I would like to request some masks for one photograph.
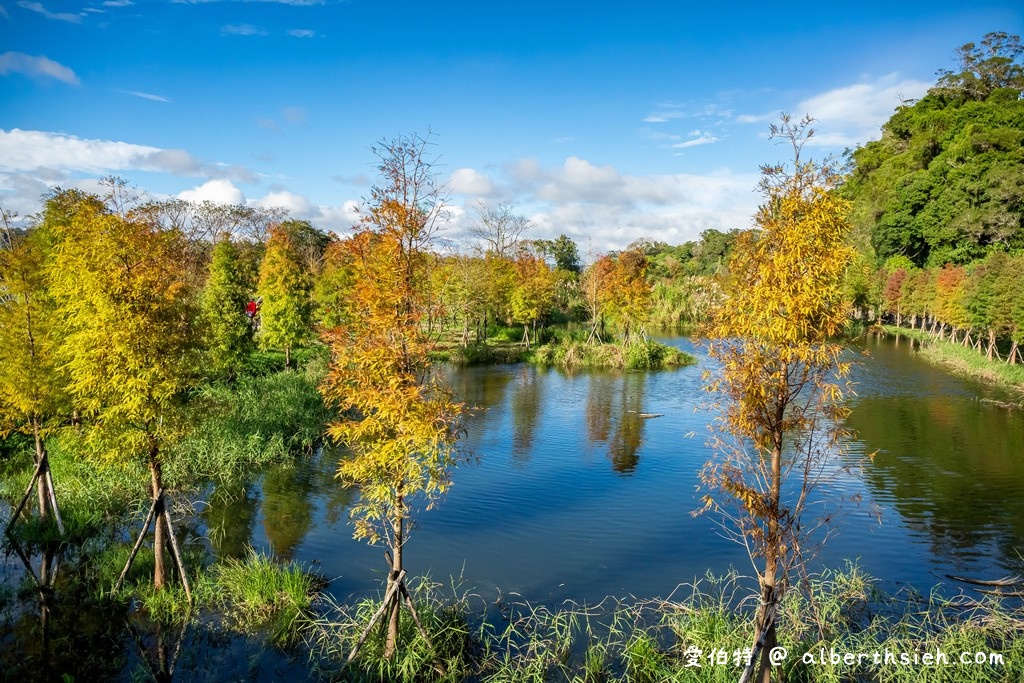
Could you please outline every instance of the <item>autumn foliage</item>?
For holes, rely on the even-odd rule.
[[[764,166],[761,186],[765,200],[756,214],[757,229],[740,235],[736,241],[722,300],[706,329],[709,354],[722,365],[718,376],[710,379],[708,389],[722,399],[714,444],[716,455],[701,472],[707,509],[718,509],[758,563],[761,600],[756,620],[757,643],[767,653],[775,644],[775,610],[793,566],[801,559],[806,533],[817,525],[802,518],[810,490],[821,481],[823,466],[842,436],[842,383],[850,364],[841,360],[842,346],[833,341],[846,324],[848,307],[842,295],[842,277],[854,254],[847,244],[846,202],[829,191],[836,179],[828,167],[800,160],[802,144],[812,135],[809,118],[798,123],[785,116],[771,131],[794,145],[793,166]],[[769,682],[772,670],[766,655],[761,657],[756,680]],[[790,501],[782,497],[787,477],[797,476],[797,493]]]

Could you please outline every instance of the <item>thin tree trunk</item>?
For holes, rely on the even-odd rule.
[[[387,586],[387,593],[392,595],[391,604],[386,608],[390,610],[386,638],[384,656],[388,660],[392,659],[396,651],[400,620],[401,599],[396,586],[394,592],[392,591],[393,585],[402,579],[398,578],[404,573],[403,560],[404,530],[404,503],[403,496],[399,495],[394,513],[395,517],[393,524],[394,534],[392,567]]]
[[[36,455],[36,461],[38,464],[39,476],[36,477],[37,493],[40,519],[45,520],[49,515],[49,498],[47,490],[47,481],[43,475],[47,468],[46,457],[39,429],[38,419],[33,417],[32,422],[34,435]]]
[[[161,467],[153,451],[150,462],[152,494],[154,501],[154,514],[155,518],[154,535],[154,574],[153,585],[155,589],[162,589],[166,582],[164,562],[164,556],[166,541],[166,531],[163,518],[164,510],[164,498],[162,488],[162,478]]]
[[[1007,363],[1012,365],[1016,364],[1016,358],[1018,351],[1018,346],[1016,340],[1013,343],[1007,359]]]

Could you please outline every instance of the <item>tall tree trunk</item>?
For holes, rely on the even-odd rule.
[[[162,489],[162,475],[161,466],[157,458],[156,445],[151,448],[150,461],[151,483],[152,496],[155,503],[154,550],[154,588],[162,589],[166,582],[164,559],[166,540],[166,531],[163,517],[163,513],[165,504]]]
[[[401,599],[401,591],[397,590],[392,593],[390,590],[394,582],[399,580],[403,569],[404,521],[403,496],[398,495],[395,512],[395,520],[392,525],[394,530],[392,564],[391,572],[387,584],[387,590],[385,594],[392,594],[392,604],[387,607],[389,613],[384,658],[390,660],[396,652],[398,639]]]
[[[286,361],[285,364],[285,369],[288,369],[290,366],[290,346],[286,346],[284,350],[285,350]]]
[[[1008,356],[1007,363],[1012,365],[1016,364],[1016,358],[1018,351],[1018,345],[1016,341],[1014,341]]]

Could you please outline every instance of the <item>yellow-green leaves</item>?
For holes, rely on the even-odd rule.
[[[104,444],[103,452],[110,457],[128,457],[142,453],[154,454],[169,425],[166,419],[174,401],[189,384],[196,367],[193,319],[193,294],[186,284],[182,253],[185,244],[179,233],[107,212],[89,203],[80,203],[67,222],[55,227],[56,248],[49,270],[52,291],[64,333],[61,356],[75,404],[96,427],[90,435]]]

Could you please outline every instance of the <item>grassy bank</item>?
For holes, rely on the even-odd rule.
[[[334,606],[304,627],[313,656],[335,676],[344,668],[345,680],[436,681],[476,680],[497,683],[557,681],[602,681],[724,683],[738,680],[752,638],[751,617],[755,608],[748,581],[734,575],[707,578],[679,589],[672,600],[625,603],[609,600],[592,608],[569,602],[555,609],[514,599],[491,605],[470,595],[448,600],[427,588],[416,591],[418,610],[435,648],[431,649],[410,620],[402,632],[400,654],[392,661],[383,660],[379,633],[373,633],[359,657],[345,669],[345,658],[369,619],[376,603],[370,600],[351,607]],[[950,599],[914,594],[885,595],[855,567],[842,572],[827,572],[811,579],[813,603],[797,590],[790,591],[779,616],[780,646],[785,649],[776,673],[788,681],[812,683],[933,681],[1003,683],[1024,680],[1024,610],[993,600]],[[937,658],[931,666],[922,658],[928,653]],[[985,656],[985,664],[973,661],[978,652]],[[963,653],[970,654],[970,663],[960,662]]]
[[[1024,392],[1024,365],[1011,365],[999,360],[988,361],[986,357],[970,347],[938,340],[925,331],[886,325],[882,327],[888,335],[897,335],[920,342],[920,353],[922,357],[934,363],[942,365],[961,375],[972,377],[1020,392]]]

